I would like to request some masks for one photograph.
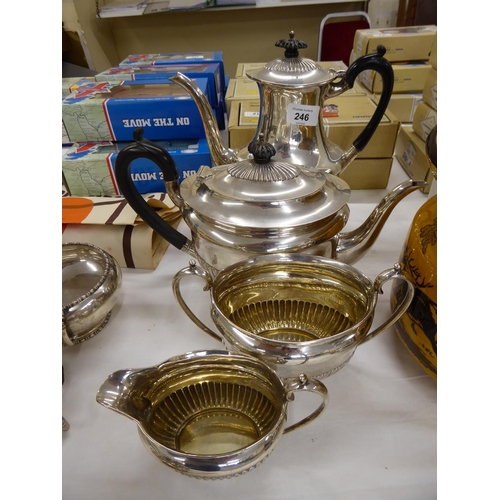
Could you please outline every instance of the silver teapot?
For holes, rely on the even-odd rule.
[[[413,191],[427,185],[422,181],[406,180],[384,197],[362,225],[350,232],[340,233],[349,218],[348,202],[350,189],[346,182],[329,172],[317,169],[309,170],[284,162],[270,159],[276,154],[275,148],[261,136],[247,147],[252,158],[214,167],[201,166],[197,173],[186,178],[179,185],[179,174],[175,163],[168,151],[157,144],[142,137],[143,129],[137,129],[134,133],[135,142],[128,145],[119,152],[116,163],[115,174],[119,187],[129,204],[146,223],[174,246],[196,258],[202,267],[213,276],[229,265],[255,255],[289,252],[299,252],[333,258],[348,263],[355,261],[365,253],[375,240],[389,215],[398,202]],[[168,224],[147,204],[134,185],[130,170],[132,162],[139,158],[146,158],[156,163],[162,172],[168,196],[180,210],[192,236],[192,241]]]
[[[310,59],[299,57],[299,49],[306,48],[308,44],[295,38],[294,32],[290,32],[288,40],[279,40],[275,45],[285,49],[284,56],[267,63],[264,68],[246,72],[246,76],[257,83],[260,96],[260,114],[254,140],[261,136],[276,149],[276,158],[309,169],[325,169],[337,176],[355,159],[368,143],[384,115],[393,90],[394,76],[391,64],[384,58],[385,48],[379,45],[377,53],[363,56],[355,61],[347,70],[326,69]],[[357,75],[366,70],[374,70],[381,75],[383,86],[380,99],[372,117],[348,150],[344,151],[328,139],[323,124],[322,111],[325,100],[340,95],[353,86]],[[181,73],[169,78],[184,88],[194,100],[202,117],[212,159],[215,165],[229,164],[248,157],[248,146],[236,151],[225,146],[208,100],[194,82]]]

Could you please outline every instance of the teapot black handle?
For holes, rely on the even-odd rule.
[[[383,86],[379,102],[373,115],[366,126],[352,144],[358,151],[362,151],[370,140],[384,115],[390,100],[392,94],[394,83],[394,72],[391,64],[383,57],[386,51],[385,46],[379,45],[377,48],[377,53],[365,55],[359,58],[352,63],[347,70],[344,78],[351,89],[353,87],[356,77],[362,72],[366,70],[373,70],[381,74]]]
[[[145,158],[155,163],[160,169],[166,182],[178,181],[179,174],[175,163],[171,155],[164,148],[153,142],[143,138],[143,128],[137,128],[133,134],[135,142],[128,145],[120,151],[116,159],[115,174],[118,185],[124,197],[133,209],[151,228],[177,248],[182,250],[188,242],[188,238],[172,227],[158,215],[154,209],[149,206],[137,189],[132,179],[130,168],[133,161],[139,158]]]

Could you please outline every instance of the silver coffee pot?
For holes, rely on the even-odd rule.
[[[246,76],[257,83],[260,96],[260,114],[254,140],[261,136],[275,148],[276,154],[274,158],[303,168],[328,170],[335,175],[339,174],[355,159],[368,143],[384,115],[393,90],[394,76],[391,64],[384,58],[385,48],[379,45],[377,53],[363,56],[355,61],[347,70],[326,69],[310,59],[299,57],[299,49],[306,48],[308,44],[296,39],[293,30],[287,40],[280,40],[274,45],[285,49],[284,56],[267,63],[264,68],[246,72]],[[374,70],[381,75],[383,86],[380,99],[372,117],[349,149],[345,151],[329,140],[323,124],[322,111],[325,100],[339,95],[353,87],[356,77],[365,70]],[[224,144],[214,115],[206,97],[192,80],[179,72],[170,79],[184,88],[194,100],[202,117],[212,159],[215,165],[229,164],[248,158],[248,146],[237,151],[227,148]]]

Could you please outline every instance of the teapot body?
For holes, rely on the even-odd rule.
[[[301,203],[291,201],[287,204],[277,196],[277,202],[267,201],[259,203],[255,197],[260,190],[262,197],[266,186],[256,186],[256,193],[247,193],[252,196],[252,201],[229,199],[224,200],[232,209],[223,215],[216,205],[211,211],[201,200],[205,197],[215,197],[216,191],[210,191],[210,179],[201,172],[186,179],[182,182],[179,189],[181,202],[180,207],[183,218],[191,233],[191,250],[203,268],[213,276],[226,267],[254,255],[265,255],[283,252],[297,252],[319,256],[330,257],[334,252],[337,242],[337,236],[347,223],[350,212],[347,202],[337,209],[321,215],[321,210],[326,206],[331,193],[327,190],[318,190],[305,200],[299,200],[308,203],[312,213],[304,213]],[[210,172],[210,177],[224,167],[214,167]],[[288,218],[283,217],[281,209],[286,205]],[[337,185],[339,189],[348,187],[339,179]],[[200,188],[200,177],[204,178],[205,184]],[[315,178],[324,174],[314,173],[310,175]]]

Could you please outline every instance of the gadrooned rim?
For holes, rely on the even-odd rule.
[[[112,263],[110,255],[98,246],[92,244],[86,243],[74,242],[76,243],[63,243],[62,246],[65,247],[73,245],[73,246],[77,245],[92,248],[104,257],[105,261],[105,265],[103,274],[97,283],[88,291],[83,295],[71,302],[63,306],[62,309],[64,311],[70,309],[75,306],[79,304],[85,300],[93,294],[103,285],[105,281],[108,277]]]

